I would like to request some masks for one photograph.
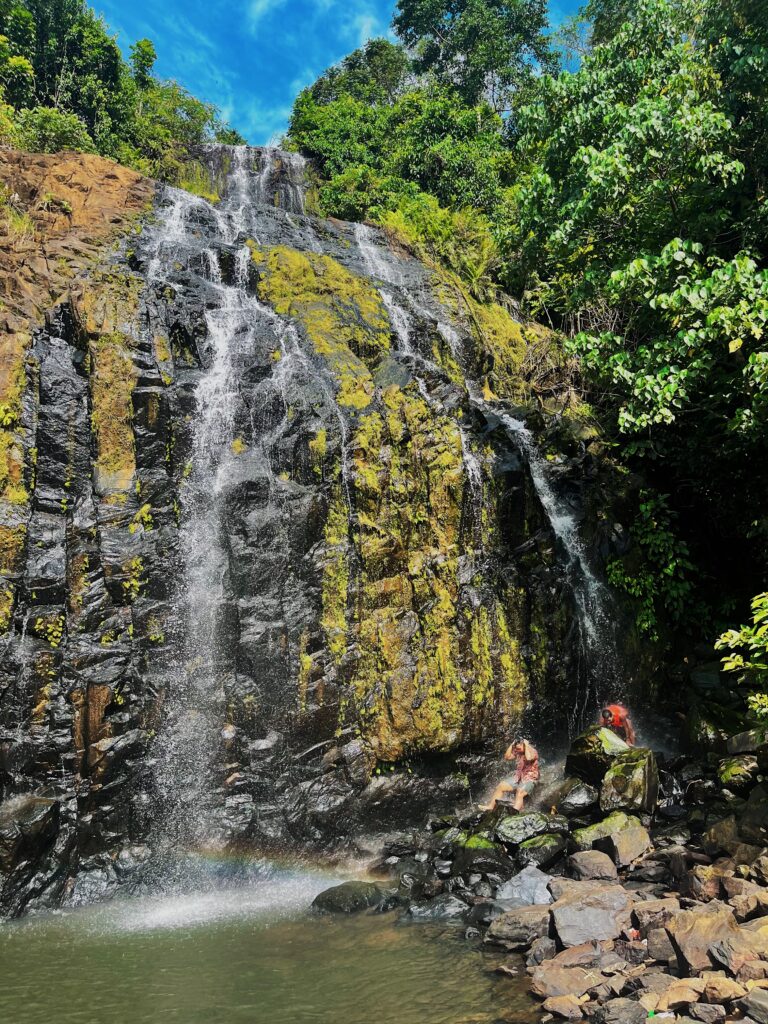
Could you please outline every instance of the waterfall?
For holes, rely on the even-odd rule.
[[[579,689],[578,702],[569,715],[572,730],[578,729],[592,713],[592,707],[602,695],[601,691],[616,684],[618,658],[616,648],[610,593],[605,585],[595,574],[581,539],[577,520],[566,500],[557,493],[551,482],[549,469],[531,432],[522,421],[488,404],[480,395],[477,383],[467,378],[465,382],[470,404],[486,416],[497,416],[528,468],[532,483],[557,542],[567,581],[573,596],[581,647],[586,669]],[[393,288],[404,289],[413,310],[423,319],[433,320],[455,359],[460,357],[460,336],[452,326],[437,318],[414,298],[406,288],[402,272],[395,266],[389,253],[377,243],[373,230],[368,225],[356,224],[355,239],[370,276],[390,286],[378,288],[399,340],[403,356],[437,374],[443,373],[435,363],[415,350],[412,339],[411,318],[395,297]],[[461,427],[463,461],[472,499],[478,518],[482,507],[482,468],[472,452],[465,430]],[[416,378],[423,396],[430,402],[424,381]]]
[[[226,196],[218,208],[179,190],[168,189],[170,204],[158,228],[147,279],[155,285],[170,277],[177,266],[199,266],[210,288],[211,300],[205,313],[204,368],[195,387],[190,459],[181,486],[179,544],[183,570],[176,601],[184,626],[164,704],[163,724],[156,741],[156,787],[161,805],[155,823],[154,847],[169,852],[196,851],[217,844],[216,792],[221,776],[220,765],[234,731],[227,723],[226,683],[230,658],[222,637],[222,612],[228,601],[229,554],[224,545],[224,500],[236,460],[236,424],[250,418],[241,393],[241,363],[248,358],[258,334],[272,335],[283,357],[265,386],[279,389],[287,417],[289,379],[296,373],[313,374],[301,350],[294,329],[248,292],[250,253],[244,244],[236,249],[231,283],[224,281],[219,253],[249,231],[258,205],[268,202],[269,189],[277,186],[292,210],[303,209],[298,163],[288,165],[292,179],[283,190],[274,150],[254,151],[246,147],[228,147],[230,159]],[[201,882],[189,864],[173,873],[184,884]],[[259,438],[264,463],[270,473],[268,445],[275,440],[274,433]],[[198,221],[213,225],[214,239],[201,237]],[[260,162],[259,174],[253,173],[254,159]]]

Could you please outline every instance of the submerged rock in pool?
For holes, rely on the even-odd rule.
[[[382,900],[384,893],[380,886],[374,883],[361,881],[349,881],[330,888],[321,892],[313,901],[312,906],[317,912],[326,913],[353,914],[377,906]]]

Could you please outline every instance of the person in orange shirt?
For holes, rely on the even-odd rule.
[[[532,793],[540,778],[539,757],[537,750],[533,747],[527,739],[517,739],[505,750],[504,760],[514,762],[514,771],[498,784],[488,804],[480,805],[480,810],[491,810],[495,808],[496,802],[506,794],[510,793],[514,794],[514,809],[519,812],[523,809],[524,802]]]
[[[609,704],[604,707],[601,713],[601,726],[610,729],[630,746],[634,746],[636,741],[636,734],[627,709],[622,704]]]

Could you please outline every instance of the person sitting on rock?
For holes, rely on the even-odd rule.
[[[609,704],[602,709],[601,716],[601,723],[602,727],[610,729],[630,746],[634,746],[636,741],[636,734],[627,709],[622,704]]]
[[[498,784],[488,804],[480,805],[480,810],[493,810],[498,800],[509,794],[513,794],[513,807],[518,812],[522,811],[526,799],[530,796],[539,780],[540,774],[538,752],[527,739],[519,738],[509,745],[504,755],[504,760],[515,762],[515,770]]]

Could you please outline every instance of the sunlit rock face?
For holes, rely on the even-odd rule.
[[[5,911],[102,897],[124,881],[168,885],[167,861],[184,850],[324,846],[469,801],[472,785],[501,738],[522,727],[542,737],[580,725],[619,669],[615,650],[628,644],[600,571],[622,543],[610,509],[614,480],[589,449],[567,394],[557,415],[538,410],[527,379],[531,352],[553,345],[543,329],[519,322],[505,307],[476,301],[461,282],[390,245],[377,229],[313,217],[303,160],[278,150],[216,147],[200,152],[197,173],[207,197],[158,186],[147,216],[148,184],[130,219],[73,268],[44,324],[30,309],[28,338],[12,347],[2,375],[0,668],[0,890]]]

